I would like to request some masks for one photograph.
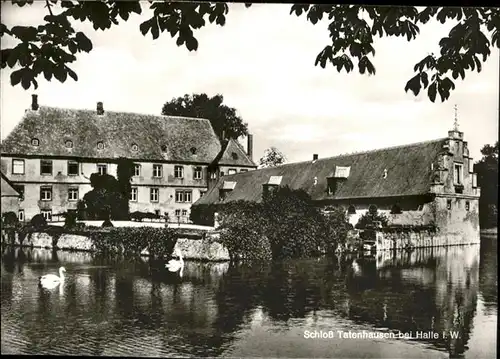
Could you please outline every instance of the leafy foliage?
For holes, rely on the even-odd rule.
[[[64,216],[65,220],[64,227],[67,228],[74,228],[77,224],[77,213],[74,211],[67,211]]]
[[[10,211],[8,212],[2,213],[2,218],[1,216],[2,223],[2,227],[5,226],[14,226],[19,223],[18,217],[15,212]]]
[[[293,190],[288,187],[283,187],[269,193],[261,203],[238,201],[221,204],[217,207],[204,207],[196,210],[218,211],[220,216],[221,241],[227,246],[232,258],[259,259],[270,259],[279,260],[289,258],[300,258],[311,257],[326,252],[331,254],[335,251],[338,245],[345,242],[349,225],[343,209],[339,209],[331,213],[325,215],[317,208],[313,204],[309,195],[302,190]]]
[[[265,260],[270,260],[272,256],[270,243],[268,238],[263,234],[261,229],[264,224],[264,219],[260,214],[261,205],[252,202],[239,201],[231,203],[223,209],[221,213],[221,224],[219,228],[221,232],[220,240],[227,248],[233,260],[238,259]]]
[[[100,220],[113,219],[124,219],[128,218],[128,194],[126,198],[120,191],[120,186],[118,181],[112,176],[107,174],[101,175],[97,173],[93,173],[90,177],[91,186],[94,188],[83,196],[83,204],[85,207],[85,215],[89,220],[96,219]],[[125,207],[125,201],[127,201],[127,206]]]
[[[47,222],[45,218],[42,214],[35,214],[37,215],[33,216],[30,222],[31,227],[35,228],[36,229],[41,229],[47,227]]]
[[[162,115],[182,116],[189,117],[204,118],[210,120],[213,128],[217,136],[221,139],[236,139],[241,136],[248,135],[248,128],[247,124],[243,122],[242,118],[238,116],[235,109],[223,104],[223,95],[219,94],[209,98],[206,94],[199,94],[187,95],[187,94],[182,97],[175,98],[164,104],[162,108]]]
[[[325,47],[316,58],[316,64],[324,68],[329,61],[339,72],[344,69],[349,73],[355,66],[352,60],[356,60],[359,73],[375,74],[375,68],[368,56],[375,56],[374,37],[392,36],[405,37],[409,41],[415,40],[420,31],[418,25],[427,23],[434,18],[443,24],[450,20],[459,22],[450,30],[449,35],[439,41],[440,55],[429,54],[414,66],[415,76],[408,81],[405,87],[405,92],[412,91],[416,97],[422,89],[427,89],[428,98],[434,102],[438,93],[443,101],[447,100],[456,86],[451,77],[456,80],[459,76],[464,80],[466,71],[481,71],[482,65],[491,54],[490,48],[494,46],[500,48],[499,34],[500,20],[500,8],[471,8],[427,7],[420,10],[415,7],[403,6],[313,5],[293,5],[291,11],[298,16],[305,14],[310,22],[316,24],[326,15],[330,21],[328,28],[333,43]]]
[[[217,204],[197,204],[191,206],[190,213],[190,220],[194,223],[199,225],[210,226],[214,226],[214,215],[217,211]]]
[[[313,24],[328,19],[328,29],[331,42],[317,55],[315,64],[325,68],[328,62],[339,71],[352,72],[356,66],[359,73],[373,75],[377,72],[370,58],[375,56],[374,41],[375,37],[394,36],[414,40],[420,32],[419,25],[426,25],[432,18],[442,23],[453,20],[456,24],[447,35],[439,41],[440,53],[427,55],[413,67],[416,74],[406,83],[405,92],[411,91],[416,96],[423,89],[427,89],[428,98],[434,103],[438,93],[442,101],[447,100],[455,86],[454,80],[465,77],[467,71],[481,71],[482,65],[490,55],[492,47],[500,48],[500,8],[426,7],[422,9],[410,6],[337,5],[319,4],[293,4],[289,13],[304,17]],[[84,33],[75,31],[69,19],[90,22],[95,30],[106,30],[119,24],[120,19],[126,22],[132,14],[142,14],[142,7],[147,5],[138,1],[101,1],[97,2],[46,0],[48,13],[44,18],[44,23],[37,26],[14,26],[10,28],[0,23],[0,36],[10,36],[20,41],[15,47],[1,49],[2,67],[20,67],[11,74],[11,85],[21,84],[26,90],[32,85],[37,88],[36,78],[43,74],[48,81],[54,77],[61,82],[65,82],[68,76],[77,81],[77,75],[68,65],[76,60],[76,55],[82,52],[90,52],[93,47],[91,40]],[[228,3],[148,1],[152,16],[140,24],[139,29],[144,36],[150,35],[156,40],[166,30],[179,46],[184,46],[190,51],[198,50],[198,42],[193,33],[209,23],[224,26],[229,10]],[[33,2],[32,0],[12,0],[13,4],[22,7]]]
[[[276,166],[286,163],[286,156],[275,147],[271,147],[268,149],[266,149],[264,154],[262,158],[260,158],[259,163],[259,168],[275,167]]]
[[[98,230],[94,230],[89,233],[93,246],[97,253],[107,255],[122,255],[125,257],[138,257],[144,249],[148,249],[151,256],[156,257],[170,256],[177,240],[177,230],[166,228],[140,227],[119,227],[117,228],[109,228]]]
[[[359,218],[358,222],[355,227],[355,228],[359,229],[363,229],[368,228],[375,226],[375,222],[380,222],[382,227],[386,227],[389,221],[387,217],[383,214],[379,213],[377,208],[375,205],[371,205],[368,211]]]
[[[474,170],[477,174],[477,184],[481,189],[481,195],[479,201],[479,206],[480,226],[485,228],[496,227],[498,218],[498,141],[493,145],[485,144],[481,150],[483,158],[474,165]]]
[[[119,157],[117,165],[117,181],[118,187],[117,189],[120,194],[120,201],[119,206],[120,210],[118,214],[120,220],[127,220],[129,216],[129,197],[131,190],[131,179],[134,174],[134,164],[132,160],[124,157]]]
[[[390,213],[393,214],[401,214],[402,212],[402,210],[399,204],[394,204],[391,209]]]

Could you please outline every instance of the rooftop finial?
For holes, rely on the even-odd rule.
[[[454,110],[455,114],[454,121],[454,131],[458,131],[458,107],[455,103]]]

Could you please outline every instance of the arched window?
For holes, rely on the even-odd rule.
[[[98,142],[97,145],[97,149],[101,150],[104,149],[104,143],[102,142]]]
[[[356,209],[354,205],[350,205],[348,208],[348,209],[347,213],[350,214],[354,214],[356,213]]]

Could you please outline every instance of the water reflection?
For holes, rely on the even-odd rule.
[[[381,342],[335,341],[335,349],[342,356],[358,356],[366,352],[366,356],[402,355],[419,356],[430,347],[435,355],[448,353],[452,358],[484,351],[471,345],[471,334],[483,330],[476,314],[479,300],[487,315],[496,319],[496,241],[489,241],[486,247],[472,246],[424,249],[370,258],[339,258],[239,265],[186,262],[183,277],[143,262],[110,261],[83,253],[55,252],[39,249],[3,248],[2,253],[2,272],[1,293],[2,353],[22,353],[147,356],[254,356],[262,349],[262,356],[276,356],[278,346],[283,356],[330,356],[332,341],[313,342],[301,338],[303,330],[345,330],[355,328],[371,331],[414,332],[458,332],[458,339],[450,336],[414,341]],[[57,269],[62,263],[67,270],[65,283],[52,291],[37,287],[38,276]],[[486,352],[495,353],[495,333],[491,333]],[[259,345],[255,338],[264,338],[268,347]],[[291,339],[295,345],[286,345]]]

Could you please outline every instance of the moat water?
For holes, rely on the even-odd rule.
[[[481,245],[425,249],[381,255],[374,258],[352,258],[318,259],[233,266],[225,263],[186,262],[182,276],[147,264],[105,260],[83,253],[6,247],[1,250],[1,354],[30,354],[187,357],[214,356],[230,357],[455,358],[496,358],[497,296],[497,236],[483,236]],[[67,270],[64,285],[49,290],[38,287],[38,276],[55,272],[62,264]]]

